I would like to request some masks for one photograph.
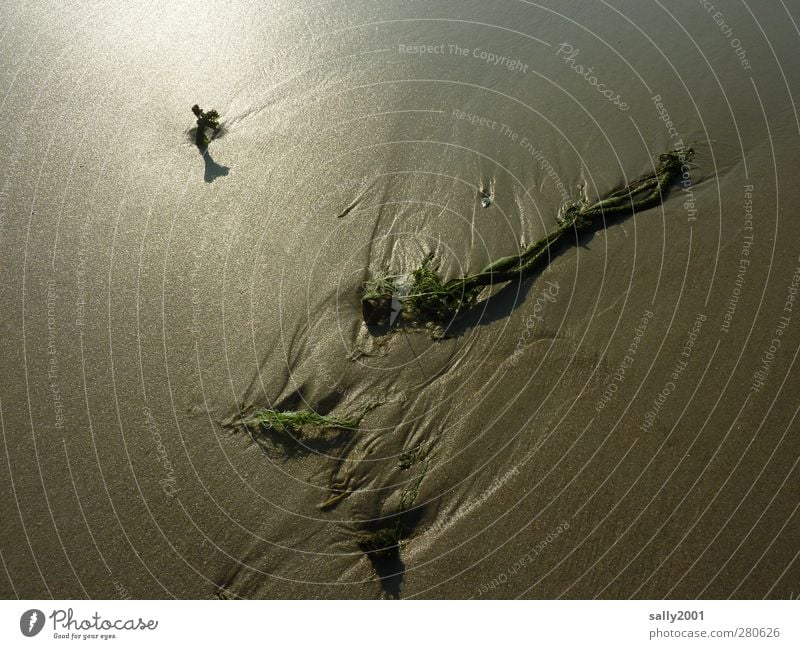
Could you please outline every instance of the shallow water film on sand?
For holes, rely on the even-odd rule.
[[[0,402],[0,594],[6,599],[314,598],[787,599],[800,594],[800,424],[798,418],[800,327],[800,186],[798,175],[800,1],[745,2],[389,0],[98,3],[8,0],[0,8],[0,245],[3,336]]]

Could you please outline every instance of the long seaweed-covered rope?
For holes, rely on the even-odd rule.
[[[605,224],[607,218],[615,218],[651,208],[662,203],[668,188],[681,178],[684,169],[693,156],[692,148],[670,150],[661,155],[655,173],[644,176],[591,205],[577,204],[568,206],[557,228],[523,250],[520,254],[501,258],[488,265],[476,274],[444,281],[438,275],[438,267],[432,256],[426,257],[421,267],[411,273],[411,285],[403,291],[396,283],[397,277],[378,277],[365,284],[362,299],[362,308],[365,322],[372,325],[383,324],[391,318],[392,310],[401,304],[404,320],[419,323],[431,322],[437,324],[446,323],[475,302],[480,292],[486,287],[521,279],[550,253],[551,248],[562,243],[570,232],[577,234]]]

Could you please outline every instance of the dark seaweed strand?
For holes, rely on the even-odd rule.
[[[501,258],[488,265],[478,273],[444,282],[438,272],[438,265],[431,255],[424,260],[422,266],[412,272],[413,282],[409,294],[400,298],[407,320],[414,322],[446,322],[475,303],[483,288],[520,279],[533,269],[551,253],[551,249],[562,244],[567,237],[605,225],[606,220],[657,206],[664,201],[666,190],[681,177],[685,164],[693,158],[693,149],[688,148],[668,151],[660,156],[656,173],[641,177],[590,206],[571,205],[566,209],[562,220],[556,229],[523,250],[520,254]],[[362,300],[366,322],[388,319],[389,308],[395,287],[392,278],[379,278],[366,285]]]
[[[563,221],[556,229],[525,249],[521,253],[496,260],[476,274],[443,282],[438,273],[438,266],[430,255],[413,274],[412,291],[402,299],[407,315],[414,321],[442,322],[452,318],[461,310],[472,305],[484,287],[517,280],[535,267],[556,246],[562,243],[568,234],[583,232],[597,227],[598,222],[654,207],[662,203],[667,189],[680,178],[684,164],[692,159],[693,149],[677,149],[661,155],[656,173],[645,176],[610,194],[605,198],[589,207],[571,206],[566,210]],[[386,300],[394,288],[390,282],[381,286],[380,291]],[[364,293],[363,301],[375,299],[374,293]]]
[[[649,209],[662,203],[665,190],[682,175],[682,161],[689,161],[693,153],[691,149],[670,151],[660,157],[660,164],[656,174],[639,179],[627,187],[614,193],[607,198],[584,210],[572,210],[567,212],[567,220],[555,230],[527,248],[517,257],[512,256],[490,265],[480,273],[476,275],[450,281],[445,285],[446,289],[468,292],[475,288],[511,281],[518,278],[534,266],[548,252],[551,247],[561,242],[570,231],[582,232],[595,227],[597,220]],[[644,197],[634,200],[634,196],[648,190],[650,191]]]

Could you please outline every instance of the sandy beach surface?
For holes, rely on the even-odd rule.
[[[799,3],[524,0],[187,2],[7,2],[0,8],[0,256],[2,263],[0,410],[0,594],[5,598],[787,598],[800,594],[800,423],[797,418],[800,336],[800,136]],[[662,205],[615,222],[554,255],[545,271],[489,292],[443,341],[410,326],[375,336],[362,323],[359,288],[375,272],[408,273],[433,252],[447,278],[472,273],[553,231],[565,201],[598,199],[653,170],[660,153],[682,146],[694,147],[695,159]],[[345,417],[373,406],[357,429],[257,435],[222,425],[259,409],[296,410]],[[223,129],[203,157],[191,137],[193,103],[220,111]],[[363,539],[393,524],[402,513],[404,531],[398,554],[366,555]],[[338,487],[348,496],[324,508]]]

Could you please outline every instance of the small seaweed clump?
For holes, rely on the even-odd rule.
[[[361,536],[358,542],[359,548],[373,560],[378,559],[387,559],[399,556],[399,547],[404,535],[401,521],[398,516],[394,521],[394,523],[368,534]]]
[[[424,460],[429,460],[433,457],[432,452],[434,444],[433,442],[427,442],[421,444],[414,448],[401,454],[398,460],[398,468],[401,470],[407,470]]]
[[[404,525],[404,520],[408,519],[418,495],[420,486],[427,473],[430,456],[425,459],[424,469],[419,477],[404,488],[400,495],[400,500],[398,510],[391,523],[368,534],[360,536],[359,547],[367,554],[383,558],[398,555],[401,541],[409,536],[413,530],[413,525]]]
[[[431,255],[426,256],[420,267],[412,272],[410,286],[396,282],[400,276],[381,275],[366,283],[362,295],[362,308],[365,324],[372,325],[392,324],[401,310],[405,321],[420,324],[445,325],[474,305],[483,288],[521,279],[548,258],[555,246],[563,243],[568,236],[606,225],[606,219],[627,215],[662,204],[669,187],[680,179],[693,157],[694,151],[690,148],[673,149],[661,155],[655,173],[643,176],[592,205],[587,199],[564,206],[558,216],[558,227],[543,238],[513,255],[497,259],[475,274],[444,281],[438,271],[438,264]]]
[[[388,277],[383,274],[379,274],[371,280],[365,283],[361,301],[363,318],[367,325],[380,325],[390,321],[396,288],[394,278]]]
[[[210,141],[207,135],[207,130],[211,130],[215,134],[220,130],[219,117],[219,113],[215,110],[203,111],[196,103],[191,109],[197,120],[196,144],[199,148],[203,148],[207,147]]]
[[[291,434],[300,432],[304,428],[315,428],[319,429],[330,428],[350,430],[356,430],[369,409],[364,409],[352,417],[340,417],[329,415],[321,415],[312,411],[282,411],[270,409],[260,409],[250,415],[233,422],[233,426],[243,426],[257,430]]]

